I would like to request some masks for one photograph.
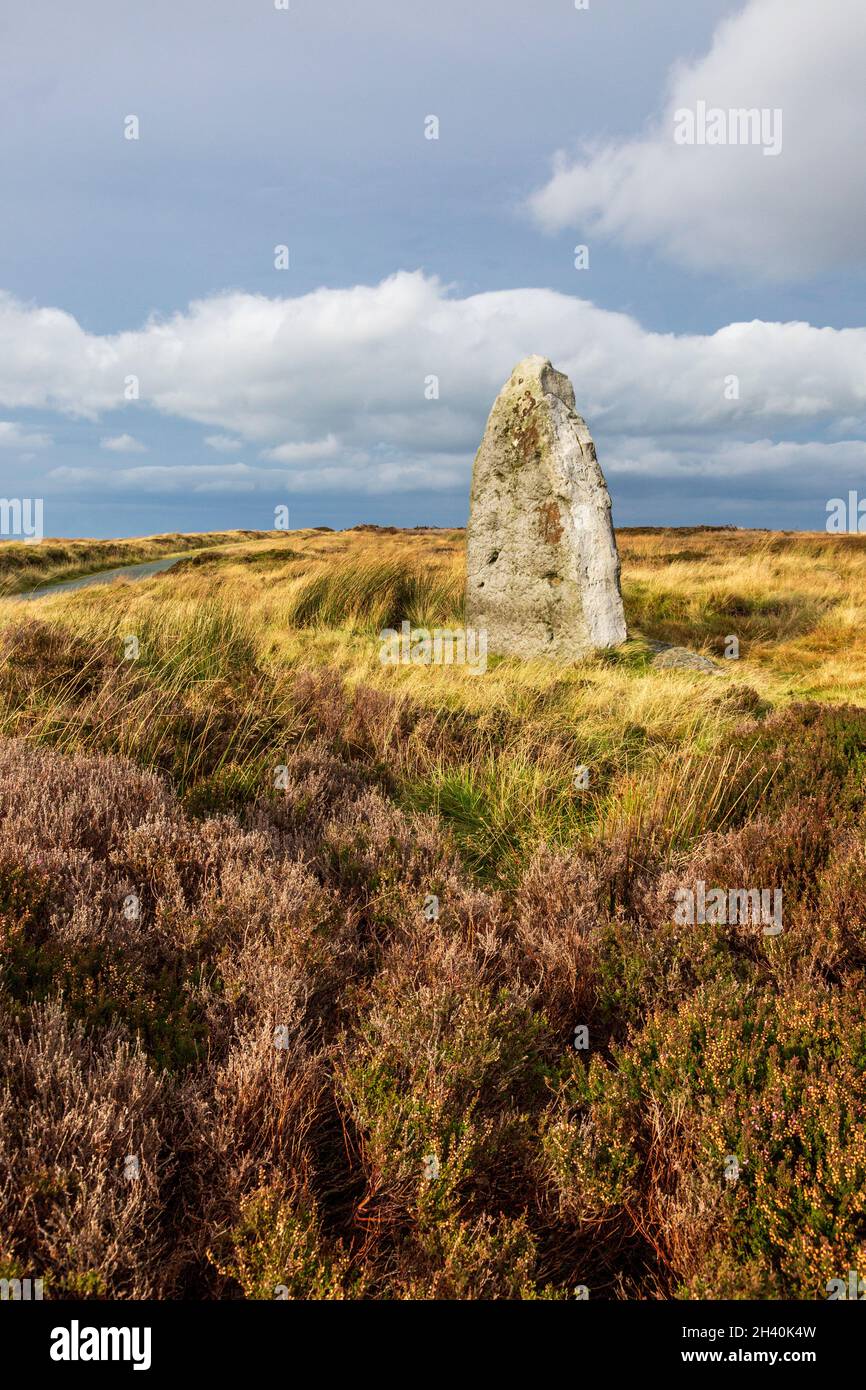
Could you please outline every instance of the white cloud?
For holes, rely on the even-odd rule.
[[[339,451],[339,442],[333,434],[329,434],[325,439],[307,442],[289,442],[263,451],[263,456],[278,462],[289,463],[308,460],[334,457]]]
[[[101,439],[100,446],[104,450],[121,453],[140,453],[147,452],[146,446],[128,433]]]
[[[234,293],[199,301],[166,320],[151,320],[138,330],[103,337],[87,334],[66,313],[30,308],[0,296],[0,407],[29,404],[84,417],[122,408],[125,375],[139,376],[142,407],[209,426],[257,451],[261,463],[220,462],[204,465],[55,470],[54,477],[85,488],[97,477],[109,487],[160,489],[389,492],[464,486],[493,399],[518,359],[540,351],[570,376],[607,470],[699,478],[707,470],[766,471],[771,459],[775,476],[807,466],[800,446],[811,441],[808,469],[855,467],[859,439],[866,437],[866,328],[817,328],[803,322],[731,324],[709,335],[658,334],[645,330],[634,318],[549,289],[516,289],[459,298],[436,280],[417,272],[396,274],[378,285],[326,290],[284,300]],[[430,375],[439,377],[439,399],[427,399],[426,386]],[[40,366],[23,373],[19,345]]]
[[[572,227],[581,238],[596,234],[634,245],[654,245],[681,264],[777,278],[866,264],[866,183],[862,170],[866,128],[863,75],[866,64],[866,8],[861,0],[750,0],[740,12],[719,24],[710,51],[694,63],[680,65],[671,75],[662,114],[644,135],[586,150],[577,159],[558,154],[551,180],[530,199],[530,208],[542,225],[551,230]],[[724,111],[748,109],[782,110],[781,154],[769,159],[757,145],[679,146],[673,141],[676,111],[696,109],[699,101]]]
[[[204,443],[215,451],[225,453],[230,453],[240,451],[243,446],[242,441],[238,440],[226,435],[211,435],[205,437]]]
[[[606,471],[613,476],[644,476],[649,478],[690,480],[751,478],[803,483],[824,473],[830,476],[866,476],[866,442],[860,440],[795,442],[787,440],[779,441],[764,438],[753,440],[679,440],[676,448],[662,446],[651,440],[610,440]]]
[[[0,421],[0,448],[41,448],[50,446],[53,438],[47,434],[39,432],[26,432],[17,421]]]
[[[95,467],[77,467],[61,466],[50,471],[49,477],[66,485],[90,485],[95,483],[116,491],[131,491],[160,494],[184,492],[253,491],[261,481],[273,481],[273,475],[266,479],[262,471],[253,470],[241,463],[221,465],[159,465],[137,466],[112,470],[108,473]]]

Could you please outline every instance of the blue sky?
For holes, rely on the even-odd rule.
[[[464,523],[473,454],[494,396],[519,356],[540,351],[570,375],[608,478],[618,524],[720,523],[820,530],[829,498],[866,484],[864,71],[866,24],[860,0],[593,0],[581,11],[569,0],[438,0],[434,6],[395,0],[302,0],[184,0],[43,2],[0,13],[0,492],[45,498],[45,534],[102,536],[273,524],[274,507],[288,504],[293,525]],[[677,147],[672,112],[700,103],[781,111],[785,138],[776,157],[755,146]],[[274,268],[276,245],[289,246],[289,269]],[[589,269],[575,269],[575,245],[589,247]],[[439,139],[425,139],[427,116],[438,117]],[[138,118],[138,140],[123,136],[128,116]]]

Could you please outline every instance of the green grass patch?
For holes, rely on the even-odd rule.
[[[331,627],[376,632],[388,627],[398,627],[405,619],[415,626],[436,626],[461,617],[463,581],[431,569],[415,568],[400,562],[344,564],[304,580],[294,594],[289,609],[289,621],[296,627]]]

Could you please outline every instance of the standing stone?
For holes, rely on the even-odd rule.
[[[466,626],[486,630],[489,652],[526,658],[544,656],[574,662],[593,649],[613,647],[625,641],[627,635],[620,588],[620,565],[611,520],[611,501],[588,428],[576,411],[572,383],[537,354],[520,361],[495,401],[474,464],[467,542]]]

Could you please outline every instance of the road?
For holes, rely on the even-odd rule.
[[[70,591],[98,584],[109,583],[118,578],[141,579],[167,570],[184,557],[177,555],[100,571],[73,579],[42,586],[30,591],[7,596],[11,598],[25,600],[34,600],[66,591]]]

